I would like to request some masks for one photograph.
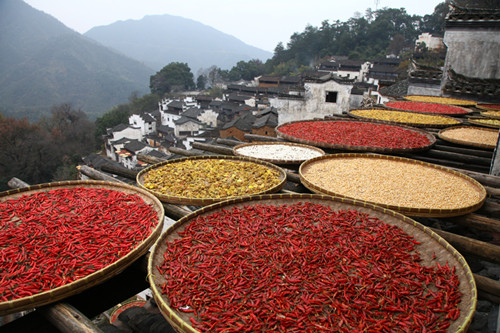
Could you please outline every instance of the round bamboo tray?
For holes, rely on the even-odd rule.
[[[271,163],[252,158],[237,156],[230,156],[215,155],[211,156],[198,156],[165,161],[146,168],[139,172],[137,176],[137,182],[140,187],[148,191],[158,197],[161,201],[170,203],[179,204],[192,205],[196,206],[201,205],[205,205],[221,201],[235,197],[272,193],[280,191],[286,182],[286,172],[281,168]],[[160,168],[165,165],[170,165],[181,162],[192,161],[197,161],[200,160],[212,160],[237,161],[266,167],[278,173],[279,183],[276,185],[271,184],[266,189],[256,193],[249,192],[241,195],[221,197],[189,197],[170,195],[149,189],[144,184],[146,175],[150,172]],[[167,178],[172,175],[165,174],[162,178]]]
[[[420,112],[406,111],[397,110],[381,109],[370,109],[372,110],[376,110],[387,115],[391,116],[391,111],[393,114],[393,119],[387,120],[374,118],[374,117],[360,115],[355,112],[359,110],[352,110],[347,113],[354,118],[378,123],[382,123],[396,125],[404,125],[413,127],[428,128],[443,128],[451,126],[455,126],[460,124],[463,122],[457,118],[444,115],[426,114]],[[398,120],[397,115],[400,114],[407,114],[409,118],[414,115],[420,115],[424,116],[429,119],[434,119],[439,120],[446,121],[449,123],[434,123],[430,121],[426,123],[427,122],[414,122],[410,121]],[[361,109],[358,111],[366,111]]]
[[[500,111],[500,104],[478,104],[475,106],[479,109],[489,111]]]
[[[464,106],[476,106],[477,102],[469,100],[448,97],[436,96],[413,95],[409,95],[404,97],[404,99],[409,101],[426,102],[445,104],[451,105]]]
[[[405,153],[423,151],[429,150],[434,145],[436,141],[435,137],[427,132],[419,129],[407,126],[394,124],[377,124],[376,122],[355,120],[351,119],[344,120],[312,120],[296,121],[285,123],[277,127],[276,130],[278,137],[294,142],[323,148],[347,151],[367,152],[388,153]],[[349,122],[353,124],[357,124],[368,125],[376,127],[382,125],[381,128],[384,126],[388,126],[406,130],[417,134],[428,139],[429,144],[418,147],[405,147],[393,148],[376,146],[358,145],[352,145],[338,144],[326,142],[309,140],[286,134],[280,131],[280,129],[289,124],[298,123],[307,123],[309,122],[329,122],[333,123],[342,122]],[[390,135],[388,139],[393,139]]]
[[[496,134],[498,141],[498,130],[483,127],[467,126],[459,126],[455,127],[452,127],[440,130],[437,136],[442,140],[457,144],[462,145],[487,149],[495,149],[496,144],[488,144],[470,140],[465,139],[458,139],[449,137],[447,134],[455,130],[460,129],[466,129],[470,131],[474,131],[478,134],[472,135],[474,139],[480,136],[481,132],[492,133]]]
[[[439,103],[424,102],[406,101],[392,101],[384,104],[384,107],[390,110],[401,111],[413,112],[425,114],[443,115],[447,116],[458,117],[462,117],[470,114],[474,112],[467,108],[462,107],[453,105],[445,105],[446,107],[454,109],[456,112],[455,113],[451,112],[434,112],[423,110],[427,107],[431,108],[434,106],[438,106],[444,105]],[[402,107],[391,106],[388,104],[395,103],[403,103],[407,106],[406,108]]]
[[[486,111],[480,112],[480,115],[486,118],[496,119],[500,119],[500,110],[488,110]]]
[[[198,210],[180,219],[163,233],[153,247],[148,264],[148,278],[153,295],[162,314],[177,332],[193,333],[198,332],[191,324],[190,317],[194,318],[192,313],[185,313],[171,307],[169,297],[162,293],[162,285],[167,282],[164,277],[157,269],[164,261],[163,253],[168,249],[168,243],[183,237],[179,235],[194,219],[216,213],[222,210],[229,211],[234,207],[252,206],[261,204],[278,206],[291,204],[308,202],[332,208],[336,211],[356,210],[377,218],[383,222],[398,227],[407,234],[413,236],[416,241],[420,242],[416,249],[420,253],[422,260],[422,265],[436,265],[436,260],[440,265],[444,265],[448,262],[451,267],[455,267],[460,282],[458,286],[459,290],[462,294],[461,302],[457,304],[460,310],[460,317],[455,321],[451,322],[448,332],[466,332],[472,320],[477,302],[477,293],[474,279],[471,271],[462,255],[442,238],[430,229],[411,219],[399,213],[368,203],[339,197],[335,197],[313,194],[274,194],[235,199],[217,203]],[[207,267],[208,271],[214,267]]]
[[[468,176],[441,166],[415,160],[387,155],[363,154],[352,154],[334,154],[312,159],[301,164],[299,171],[302,184],[314,193],[331,195],[366,201],[401,213],[408,216],[421,217],[447,217],[463,215],[479,209],[483,204],[486,198],[486,191],[482,185]],[[440,183],[432,184],[443,177],[448,177],[446,185],[450,185],[453,179],[461,188],[439,188],[425,195],[420,193],[424,190],[431,189],[436,186],[444,186]],[[337,165],[321,165],[330,161],[336,162],[345,160],[344,175]],[[438,206],[443,200],[451,200],[456,207],[442,208]],[[457,196],[466,191],[475,199],[467,198],[461,198]],[[317,167],[323,172],[319,175],[309,170]],[[421,203],[429,200],[433,200],[431,205]],[[471,201],[464,206],[463,201],[467,199]],[[416,179],[425,175],[427,179]],[[360,165],[356,165],[356,160],[361,161]],[[445,191],[453,191],[449,196]],[[404,168],[410,169],[401,174]],[[361,163],[368,163],[370,166],[365,166]],[[443,194],[436,195],[440,190]],[[321,184],[324,180],[328,184]]]
[[[325,155],[325,152],[320,148],[309,145],[295,143],[285,142],[256,142],[252,143],[247,143],[238,145],[233,148],[233,153],[237,156],[243,156],[252,158],[256,158],[270,163],[286,165],[295,164],[300,164],[305,161],[311,158],[319,156]],[[301,158],[297,156],[287,159],[278,153],[272,158],[267,157],[261,157],[256,154],[252,155],[243,153],[242,154],[241,149],[247,147],[260,147],[262,148],[268,146],[272,146],[271,148],[282,146],[286,149],[287,148],[299,148],[311,152],[316,155],[312,157]]]
[[[101,181],[66,181],[62,182],[46,183],[8,191],[0,193],[0,202],[18,198],[24,195],[28,195],[40,192],[46,192],[58,189],[70,189],[79,187],[101,189],[105,189],[137,195],[144,200],[146,204],[151,205],[157,214],[158,224],[147,238],[128,253],[113,263],[100,270],[90,274],[85,277],[47,291],[40,292],[31,296],[24,297],[8,301],[0,302],[0,315],[5,315],[38,307],[56,302],[68,297],[82,292],[113,277],[121,272],[127,267],[146,253],[161,233],[164,220],[164,208],[160,201],[154,196],[148,192],[136,187],[124,184]]]
[[[493,128],[500,128],[500,119],[496,119],[478,118],[468,118],[468,122],[472,124],[486,127]]]

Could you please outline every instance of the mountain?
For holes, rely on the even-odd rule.
[[[195,76],[200,68],[207,69],[214,65],[223,69],[230,69],[240,61],[248,61],[254,59],[266,60],[272,57],[272,53],[246,44],[232,36],[193,20],[171,15],[149,15],[140,20],[131,20],[121,21],[105,26],[94,27],[88,31],[84,35],[140,61],[157,71],[172,62],[186,62]]]
[[[51,16],[33,8],[21,0],[0,0],[0,110],[4,115],[19,118],[26,116],[29,120],[36,120],[44,115],[48,115],[51,107],[64,103],[70,103],[76,108],[82,109],[91,118],[97,117],[117,104],[126,102],[132,93],[144,94],[149,92],[149,78],[155,71],[140,62],[108,48],[70,29]]]

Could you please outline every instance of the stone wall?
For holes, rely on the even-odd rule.
[[[470,77],[488,79],[492,78],[496,79],[500,79],[500,68],[498,68],[500,56],[500,31],[497,29],[475,29],[455,28],[446,30],[444,37],[444,42],[448,48],[446,57],[444,75],[446,75],[447,70],[451,68],[458,73]]]

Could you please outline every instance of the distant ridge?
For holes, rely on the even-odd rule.
[[[48,113],[51,107],[63,103],[72,103],[76,108],[80,108],[93,119],[118,104],[127,102],[130,95],[135,92],[142,94],[149,92],[149,77],[155,72],[142,63],[110,49],[70,29],[51,16],[33,8],[21,0],[0,0],[0,110],[4,115],[19,118],[26,116],[31,120],[35,120]]]
[[[206,69],[214,65],[223,69],[230,69],[240,61],[248,61],[254,59],[259,59],[265,62],[268,58],[272,57],[272,53],[246,44],[231,35],[221,32],[211,27],[190,19],[164,14],[166,15],[149,15],[140,20],[119,21],[109,25],[96,27],[89,30],[84,35],[140,61],[157,71],[171,62],[177,62],[188,63],[195,77],[199,68]]]

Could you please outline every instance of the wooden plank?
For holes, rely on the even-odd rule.
[[[490,262],[500,264],[500,246],[495,245],[448,232],[442,230],[431,228],[433,231],[442,237],[460,252],[465,253],[471,254]]]
[[[64,303],[58,303],[53,305],[36,309],[41,311],[44,317],[62,332],[85,333],[100,333],[104,332],[100,329],[91,321],[79,311],[71,305]]]
[[[198,149],[211,152],[218,154],[225,155],[234,155],[233,152],[232,148],[231,148],[209,144],[197,142],[193,142],[191,147]]]
[[[78,171],[90,178],[96,180],[102,180],[106,181],[115,182],[126,183],[113,177],[103,173],[86,165],[80,165],[78,166],[77,167]]]

